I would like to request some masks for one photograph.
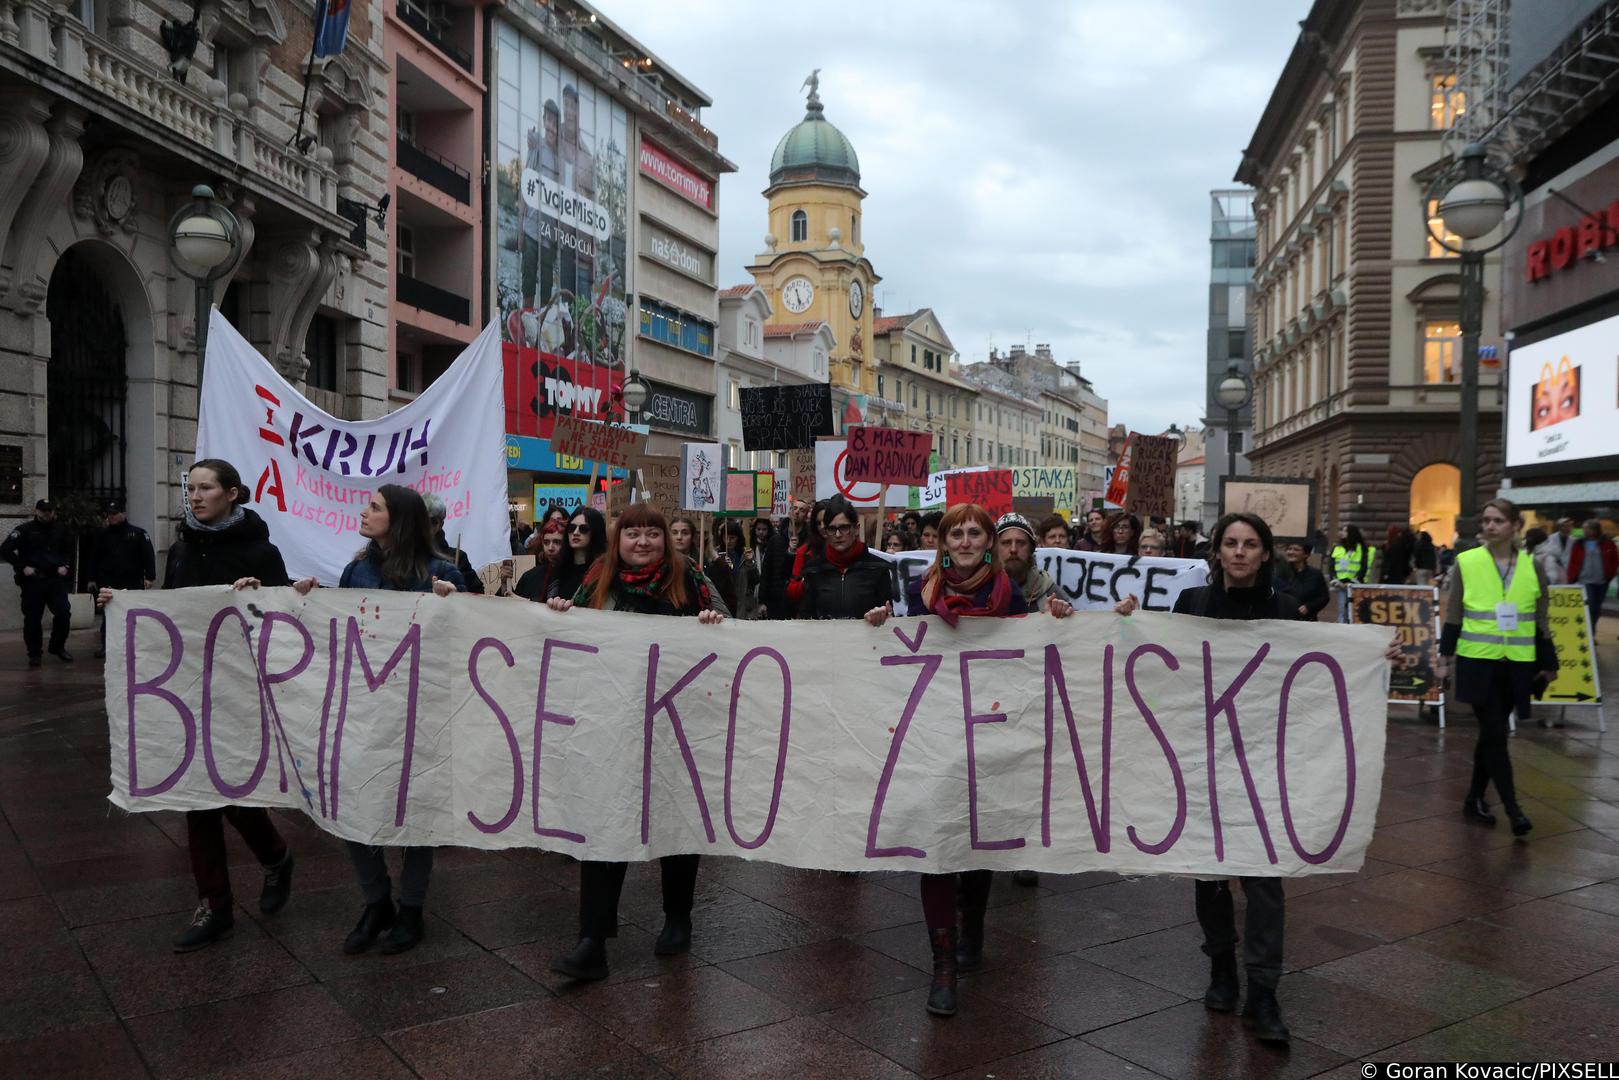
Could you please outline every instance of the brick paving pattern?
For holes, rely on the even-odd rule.
[[[0,636],[0,1066],[8,1077],[432,1077],[1106,1078],[1359,1076],[1359,1060],[1619,1060],[1619,756],[1584,709],[1565,730],[1524,729],[1512,745],[1519,790],[1536,827],[1529,842],[1464,823],[1458,813],[1474,746],[1470,720],[1456,714],[1444,735],[1407,709],[1392,714],[1379,827],[1362,872],[1289,883],[1287,974],[1279,994],[1295,1040],[1284,1052],[1255,1043],[1235,1016],[1208,1014],[1199,1001],[1207,977],[1187,881],[1044,875],[1034,889],[997,874],[983,970],[963,978],[960,1015],[944,1022],[923,1012],[930,963],[913,874],[844,876],[711,857],[702,866],[691,955],[662,960],[650,955],[661,918],[656,870],[632,866],[609,981],[580,987],[547,971],[548,959],[576,939],[576,867],[565,856],[441,850],[429,895],[427,940],[405,955],[345,957],[337,947],[362,907],[343,848],[297,814],[276,815],[299,860],[291,903],[268,919],[256,910],[259,870],[229,829],[238,904],[235,935],[194,955],[169,951],[195,902],[180,814],[123,815],[109,806],[106,723],[91,636],[74,635],[79,662],[26,673],[17,634]],[[1600,650],[1610,694],[1619,676],[1619,645]]]

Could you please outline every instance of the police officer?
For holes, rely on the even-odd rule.
[[[71,566],[66,533],[57,523],[54,505],[49,500],[41,499],[35,505],[33,519],[14,529],[0,547],[0,556],[13,566],[15,580],[21,589],[24,641],[31,667],[40,667],[42,660],[42,620],[44,611],[49,608],[53,616],[49,651],[67,663],[73,659],[65,648],[70,625],[70,609],[68,594]]]
[[[105,500],[103,508],[105,527],[91,539],[89,565],[87,569],[88,591],[95,594],[101,586],[122,590],[149,589],[156,579],[154,549],[146,531],[128,522],[126,504],[120,497]],[[98,659],[105,656],[106,625],[104,615],[100,627],[100,644],[95,654]]]

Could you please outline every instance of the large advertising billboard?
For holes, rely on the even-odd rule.
[[[558,412],[604,417],[622,370],[627,328],[625,286],[628,246],[628,115],[622,106],[510,24],[499,22],[496,36],[495,281],[507,382],[507,433],[547,438]]]
[[[1508,469],[1558,465],[1619,456],[1619,315],[1512,350],[1509,360],[1506,462]]]

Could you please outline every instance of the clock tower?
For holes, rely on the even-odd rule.
[[[861,228],[862,199],[858,159],[848,139],[826,119],[818,91],[818,69],[804,83],[809,90],[805,117],[782,137],[773,154],[769,185],[763,193],[768,201],[768,229],[764,249],[747,269],[772,303],[776,323],[826,322],[837,344],[830,358],[830,382],[852,393],[875,393],[875,366],[871,290],[880,279],[864,255]]]

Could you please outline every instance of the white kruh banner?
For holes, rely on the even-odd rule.
[[[365,542],[358,534],[360,513],[378,487],[391,483],[438,495],[447,506],[446,541],[479,567],[510,557],[501,354],[498,330],[493,321],[437,380],[412,402],[380,418],[360,421],[338,420],[309,402],[215,310],[211,315],[196,446],[197,458],[222,458],[237,467],[293,578],[310,575],[332,585]]]
[[[935,617],[897,619],[878,629],[859,622],[733,622],[706,627],[695,620],[549,608],[503,598],[348,590],[234,592],[217,587],[117,595],[109,615],[107,686],[113,803],[131,811],[204,808],[233,803],[298,809],[334,835],[383,845],[533,846],[585,858],[638,860],[687,851],[738,856],[811,869],[952,871],[974,868],[1282,876],[1357,870],[1372,835],[1383,769],[1388,628],[1275,622],[1233,623],[1150,613],[964,619],[956,629]]]

